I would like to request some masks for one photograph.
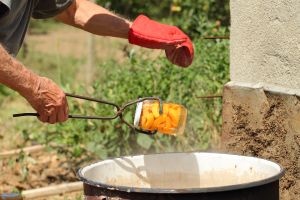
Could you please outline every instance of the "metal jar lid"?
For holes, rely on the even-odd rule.
[[[134,120],[134,127],[139,127],[139,124],[142,111],[143,103],[144,102],[138,102],[136,108]]]

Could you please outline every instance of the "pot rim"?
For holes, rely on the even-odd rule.
[[[141,193],[157,193],[174,194],[197,193],[223,192],[228,191],[242,189],[250,188],[260,186],[271,183],[277,181],[284,176],[285,170],[280,164],[264,159],[256,157],[250,156],[246,156],[235,154],[222,153],[212,152],[203,152],[205,151],[200,152],[196,151],[197,152],[175,152],[165,153],[145,154],[119,157],[111,159],[120,159],[126,157],[134,157],[151,155],[174,154],[189,154],[189,153],[223,155],[243,157],[252,158],[264,161],[270,162],[276,165],[280,168],[280,171],[274,175],[268,178],[262,180],[249,182],[250,183],[244,183],[240,184],[223,186],[213,187],[196,188],[180,189],[155,188],[141,188],[137,187],[119,186],[107,184],[100,182],[89,180],[83,176],[82,171],[84,168],[109,159],[94,162],[90,164],[80,168],[77,173],[77,175],[82,182],[90,186],[102,188],[109,190],[116,191],[120,191],[130,193],[130,192]]]

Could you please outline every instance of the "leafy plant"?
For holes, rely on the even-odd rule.
[[[98,67],[101,72],[101,79],[95,81],[91,91],[87,92],[86,86],[76,86],[72,84],[66,85],[67,82],[71,83],[76,75],[77,67],[82,61],[65,58],[61,58],[59,63],[49,55],[49,59],[43,58],[46,56],[37,54],[23,60],[26,64],[42,66],[48,68],[49,74],[54,78],[61,77],[55,81],[63,83],[65,91],[105,99],[120,104],[145,96],[158,96],[167,102],[173,102],[184,105],[188,110],[188,121],[185,133],[180,137],[176,137],[159,134],[151,136],[136,134],[117,119],[112,121],[80,120],[69,120],[65,123],[53,126],[45,125],[32,125],[28,127],[20,127],[25,140],[36,141],[45,144],[55,144],[55,149],[59,152],[65,154],[71,159],[80,163],[94,159],[104,159],[108,157],[115,157],[125,155],[156,152],[185,151],[203,150],[217,144],[221,127],[221,99],[210,100],[197,98],[203,95],[221,94],[223,86],[229,79],[229,42],[225,40],[204,40],[201,36],[210,35],[227,35],[229,31],[229,8],[228,1],[214,0],[210,1],[202,0],[171,0],[159,1],[155,0],[147,1],[117,1],[113,0],[107,1],[100,0],[96,2],[119,13],[134,18],[140,13],[144,13],[157,20],[178,26],[193,38],[195,46],[195,57],[193,65],[185,69],[172,65],[164,56],[154,57],[145,50],[136,50],[132,49],[128,51],[128,59],[123,62],[108,60],[101,62]],[[69,99],[69,109],[72,114],[91,115],[112,115],[113,110],[109,106],[93,103]],[[70,71],[63,71],[71,79],[65,80],[66,76],[56,76],[58,72],[62,73],[62,70],[58,70],[60,64],[72,66]],[[124,113],[125,119],[132,122],[135,108],[133,107]],[[44,69],[37,68],[41,73]]]
[[[129,59],[125,63],[121,63],[111,60],[100,65],[101,72],[106,75],[101,79],[93,84],[93,92],[89,95],[121,104],[140,97],[151,96],[160,96],[164,101],[182,104],[188,108],[188,122],[184,136],[180,137],[176,137],[159,134],[153,137],[135,133],[125,125],[118,120],[108,121],[86,120],[68,120],[68,122],[54,126],[43,126],[43,131],[39,130],[30,133],[30,138],[38,141],[42,143],[55,143],[58,147],[58,151],[67,155],[74,160],[84,155],[84,159],[79,159],[80,161],[92,159],[103,159],[110,157],[143,153],[158,152],[202,150],[211,147],[213,137],[219,134],[221,125],[221,100],[203,100],[196,98],[202,95],[221,94],[223,85],[229,79],[228,74],[229,57],[228,54],[228,42],[219,40],[215,41],[197,40],[195,43],[196,54],[194,64],[188,68],[183,69],[173,65],[163,56],[155,59],[145,56],[146,52],[142,51],[135,53],[131,53]],[[112,115],[113,111],[111,107],[89,102],[74,100],[69,99],[70,112],[77,114],[108,116]],[[69,88],[69,91],[83,95],[87,93],[83,86],[76,88]],[[125,119],[131,121],[134,115],[134,106],[124,114]],[[28,133],[25,128],[24,133]]]
[[[132,19],[136,18],[139,14],[143,14],[160,21],[165,21],[171,24],[178,26],[182,29],[189,35],[194,38],[211,34],[216,35],[221,35],[228,34],[228,27],[230,23],[229,0],[156,0],[142,0],[138,1],[130,0],[132,1],[124,0],[97,0],[97,3],[103,6],[113,10],[120,14]],[[223,30],[219,28],[223,26]]]

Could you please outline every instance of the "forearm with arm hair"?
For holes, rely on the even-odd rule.
[[[49,79],[45,77],[41,77],[35,74],[29,70],[19,62],[8,54],[4,48],[0,44],[0,83],[5,85],[18,92],[24,97],[39,114],[39,119],[43,122],[47,122],[52,124],[58,122],[65,122],[68,118],[68,107],[66,97],[64,93],[54,82]]]
[[[108,36],[123,38],[127,39],[129,30],[131,25],[131,22],[116,15],[104,8],[87,0],[74,0],[74,3],[65,11],[57,16],[56,19],[65,23],[82,29],[97,35]]]
[[[32,72],[14,58],[8,54],[6,50],[0,45],[0,83],[5,85],[9,87],[14,90],[18,91],[22,96],[24,92],[25,93],[29,93],[31,92],[36,88],[32,88],[32,80],[36,80],[37,75]]]

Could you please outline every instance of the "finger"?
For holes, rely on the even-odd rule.
[[[46,123],[48,120],[48,115],[45,111],[44,113],[44,110],[37,110],[39,116],[37,117],[41,122]]]
[[[66,101],[65,101],[62,106],[62,107],[59,108],[57,117],[58,121],[59,122],[63,122],[67,120],[68,119],[68,115],[66,114],[67,112],[67,108],[68,110],[67,106],[68,106]]]
[[[67,120],[68,118],[68,105],[67,100],[65,95],[62,99],[61,107],[60,105],[58,109],[57,118],[58,122],[63,122]]]
[[[54,112],[51,112],[51,115],[49,117],[48,123],[53,124],[55,124],[57,121],[57,116],[58,112],[56,108]]]
[[[48,115],[43,114],[39,114],[38,118],[41,122],[45,123],[48,122]]]
[[[67,116],[66,118],[65,113],[63,109],[60,109],[58,112],[57,117],[57,121],[60,122],[65,122],[67,120]]]

